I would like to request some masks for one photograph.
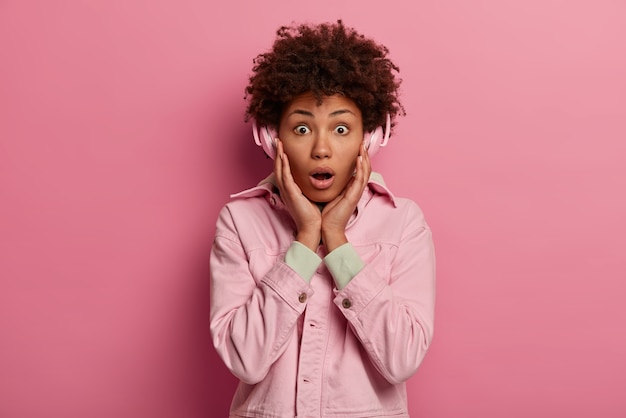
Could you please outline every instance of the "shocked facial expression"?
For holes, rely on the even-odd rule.
[[[306,93],[298,96],[285,107],[280,121],[278,135],[283,144],[283,149],[288,158],[294,180],[308,199],[314,202],[323,203],[331,201],[341,193],[352,177],[363,138],[362,114],[355,102],[341,95],[325,96],[320,105],[312,93]]]

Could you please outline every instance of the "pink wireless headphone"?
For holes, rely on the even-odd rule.
[[[261,147],[270,158],[275,159],[276,153],[276,147],[275,138],[278,136],[275,130],[267,126],[257,126],[256,121],[253,120],[253,136],[256,144]],[[387,113],[385,130],[381,127],[376,128],[374,131],[369,132],[364,135],[364,141],[370,157],[374,155],[379,149],[379,148],[387,145],[390,135],[390,128],[391,122],[389,113],[388,115]]]

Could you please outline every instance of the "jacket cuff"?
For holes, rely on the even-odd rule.
[[[345,243],[331,252],[324,258],[324,262],[333,277],[338,289],[340,290],[344,288],[357,273],[359,273],[365,264],[354,248],[350,243]]]
[[[295,271],[298,275],[302,277],[305,282],[310,283],[312,277],[323,260],[314,252],[303,244],[297,241],[294,241],[286,252],[284,260],[285,264]]]

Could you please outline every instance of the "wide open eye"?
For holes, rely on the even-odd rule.
[[[338,125],[334,130],[334,132],[340,135],[347,135],[350,131],[347,126],[343,125]]]
[[[298,125],[294,130],[295,133],[299,135],[305,135],[311,132],[311,130],[305,125]]]

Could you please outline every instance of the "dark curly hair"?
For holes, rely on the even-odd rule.
[[[385,123],[386,115],[390,115],[393,127],[396,115],[406,113],[398,98],[398,91],[401,80],[395,76],[400,70],[387,56],[389,51],[386,47],[364,37],[351,28],[346,27],[339,19],[336,23],[326,23],[315,25],[302,24],[282,27],[277,31],[277,37],[270,52],[259,54],[254,60],[253,73],[245,90],[245,97],[248,101],[246,112],[246,121],[253,117],[260,125],[278,126],[284,106],[301,93],[312,92],[321,105],[323,96],[341,94],[353,100],[362,112],[363,130],[370,131]]]

